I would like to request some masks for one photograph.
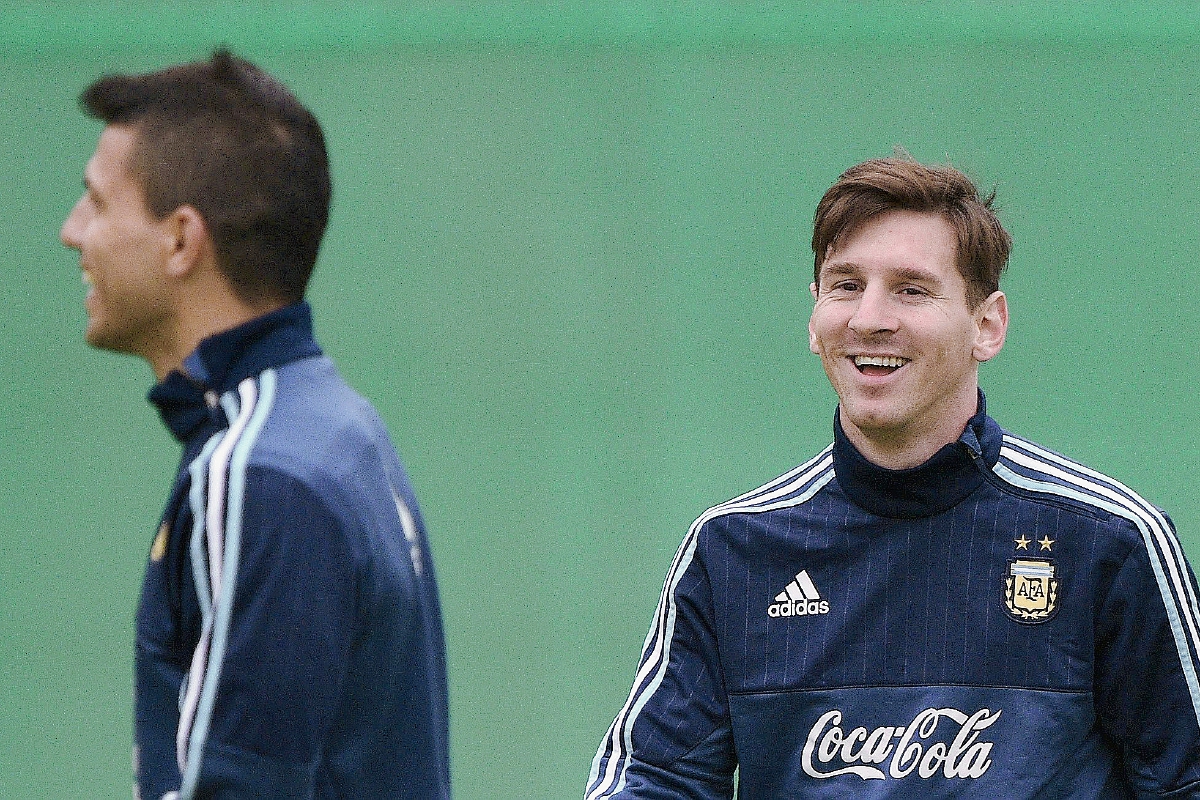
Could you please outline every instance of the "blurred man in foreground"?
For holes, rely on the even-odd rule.
[[[444,798],[449,797],[447,696],[443,637],[433,566],[416,500],[384,427],[370,405],[347,386],[313,339],[311,310],[303,298],[327,220],[331,189],[324,137],[316,118],[278,80],[246,61],[220,50],[210,59],[148,74],[107,76],[90,85],[80,98],[88,114],[106,124],[84,174],[85,192],[61,228],[62,242],[80,253],[86,296],[88,344],[145,358],[158,380],[149,397],[184,450],[181,465],[150,553],[138,612],[135,663],[135,771],[139,798]]]

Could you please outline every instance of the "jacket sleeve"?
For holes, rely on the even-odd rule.
[[[311,798],[315,769],[343,687],[356,624],[356,561],[348,545],[343,523],[310,488],[279,472],[251,468],[240,517],[231,511],[220,548],[210,547],[204,564],[210,574],[198,583],[198,591],[208,590],[212,598],[211,623],[197,648],[182,698],[180,737],[184,797]]]
[[[1140,797],[1200,798],[1200,618],[1196,578],[1183,553],[1169,518],[1159,513],[1140,525],[1138,540],[1117,572],[1097,617],[1096,704],[1099,721],[1120,749],[1128,781]]]
[[[585,793],[585,799],[664,800],[671,798],[714,800],[732,798],[735,761],[727,698],[721,675],[710,581],[697,551],[698,531],[693,530],[682,544],[669,571],[628,699],[607,731],[593,762]]]

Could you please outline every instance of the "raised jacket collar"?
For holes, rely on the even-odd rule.
[[[322,355],[313,335],[311,307],[304,301],[285,307],[204,339],[184,361],[181,370],[173,371],[150,390],[148,400],[156,406],[165,424],[175,438],[186,443],[200,426],[213,414],[221,413],[212,400],[235,387],[244,379],[259,374],[264,370],[304,358]]]
[[[936,515],[950,509],[977,489],[985,479],[982,469],[990,469],[998,461],[1003,433],[999,425],[987,415],[984,395],[980,391],[977,413],[972,417],[958,441],[946,445],[923,464],[909,469],[897,470],[886,469],[870,462],[851,444],[840,423],[840,416],[835,414],[834,467],[837,482],[856,505],[879,516],[894,518],[916,518]]]

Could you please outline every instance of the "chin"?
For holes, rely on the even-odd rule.
[[[84,338],[86,343],[91,347],[102,350],[116,352],[120,352],[123,350],[117,344],[111,335],[107,335],[105,331],[94,326],[90,325],[85,331]]]
[[[905,427],[906,420],[898,415],[879,411],[860,411],[856,413],[849,413],[843,408],[840,417],[843,427],[852,427],[867,438],[878,441],[891,439],[897,436]]]
[[[841,416],[843,423],[847,421],[864,432],[873,431],[884,431],[899,426],[902,422],[902,415],[899,410],[887,405],[867,402],[841,403]]]

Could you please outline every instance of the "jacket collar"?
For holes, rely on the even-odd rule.
[[[972,417],[958,441],[946,445],[923,464],[913,468],[900,470],[887,469],[871,463],[851,444],[840,423],[840,416],[835,415],[834,468],[837,482],[856,505],[879,516],[894,518],[914,518],[936,515],[948,510],[974,492],[985,480],[983,469],[990,469],[998,461],[1003,434],[999,425],[987,415],[984,395],[980,391],[977,413]]]
[[[322,353],[313,336],[311,307],[304,301],[285,307],[204,339],[191,354],[184,359],[181,369],[172,372],[149,391],[148,400],[157,407],[164,423],[176,439],[185,443],[212,414],[220,414],[215,399],[242,381],[267,369]]]

